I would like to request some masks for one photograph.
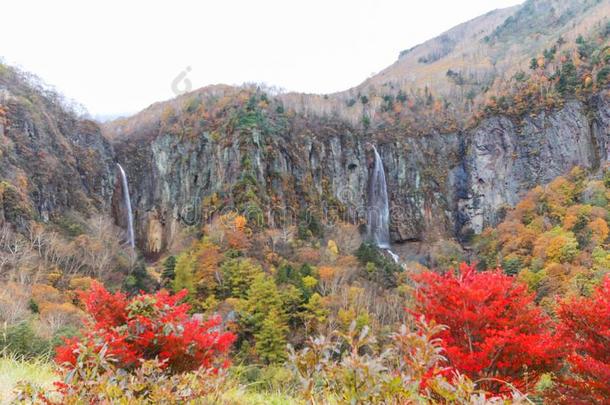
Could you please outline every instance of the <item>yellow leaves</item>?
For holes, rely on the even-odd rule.
[[[336,242],[333,240],[329,240],[327,244],[327,248],[332,254],[337,255],[339,254],[339,251]]]
[[[558,177],[549,184],[547,188],[546,199],[547,199],[549,208],[554,215],[559,218],[563,218],[567,206],[570,205],[574,198],[576,193],[576,185],[572,182],[562,176]]]
[[[544,260],[547,263],[566,263],[572,261],[578,253],[578,243],[573,233],[564,231],[563,229],[557,227],[552,230],[541,235],[536,240],[533,252],[534,256]]]
[[[93,278],[84,276],[76,276],[71,278],[69,283],[70,289],[78,291],[84,291],[89,289],[91,285],[91,284],[94,280]]]
[[[541,281],[546,277],[546,271],[542,270],[535,272],[529,269],[530,268],[525,268],[519,272],[518,277],[519,279],[527,284],[530,291],[536,291],[540,285]]]
[[[27,191],[29,187],[28,178],[23,174],[19,174],[16,179],[17,185],[21,191]]]
[[[43,284],[34,284],[32,287],[32,299],[38,302],[48,301],[51,302],[60,302],[64,300],[59,290],[49,285]]]
[[[268,108],[269,104],[266,100],[260,100],[258,104],[258,107],[263,110]]]
[[[309,289],[313,289],[318,283],[318,280],[315,278],[311,276],[306,276],[302,278],[303,285],[307,288]]]

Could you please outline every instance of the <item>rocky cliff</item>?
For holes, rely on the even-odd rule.
[[[193,125],[187,117],[176,134],[176,125],[158,120],[137,136],[127,134],[114,135],[117,158],[125,167],[131,180],[139,245],[149,254],[159,253],[169,246],[178,229],[185,226],[200,225],[224,210],[237,209],[259,223],[271,226],[313,221],[327,224],[338,218],[359,223],[366,222],[366,187],[371,159],[365,151],[365,142],[375,142],[384,161],[391,204],[391,238],[397,242],[457,237],[462,240],[501,220],[503,210],[518,201],[520,195],[537,184],[544,183],[577,165],[594,170],[607,161],[609,154],[610,105],[607,98],[600,94],[588,103],[572,100],[559,109],[517,119],[504,116],[493,116],[485,119],[474,128],[454,133],[412,136],[395,128],[364,129],[351,126],[336,118],[317,118],[286,114],[272,105],[262,108],[254,106],[267,96],[254,91],[246,105],[224,113],[222,121],[236,117],[230,126],[217,124]]]
[[[22,227],[27,220],[33,219],[46,222],[58,219],[67,212],[74,211],[89,215],[95,212],[108,212],[112,194],[114,190],[113,153],[111,145],[102,135],[97,123],[77,118],[57,94],[38,84],[35,79],[12,68],[0,64],[0,225],[6,221]]]
[[[246,214],[252,226],[285,227],[294,225],[302,237],[318,236],[337,219],[363,225],[367,220],[366,193],[372,157],[367,154],[367,142],[375,143],[385,165],[391,214],[390,231],[394,243],[455,238],[467,244],[471,236],[500,221],[506,208],[515,204],[526,190],[548,181],[577,165],[594,171],[608,161],[610,116],[608,83],[610,79],[608,3],[595,0],[527,0],[523,5],[488,13],[401,54],[397,63],[349,91],[329,95],[273,94],[257,87],[210,86],[152,106],[136,115],[104,124],[103,135],[97,123],[78,118],[58,96],[13,69],[0,64],[0,223],[24,224],[27,219],[56,222],[71,211],[87,216],[97,212],[110,215],[117,224],[126,227],[122,186],[116,180],[115,162],[120,162],[127,172],[135,217],[137,245],[151,258],[165,252],[184,228],[197,228],[230,209]]]

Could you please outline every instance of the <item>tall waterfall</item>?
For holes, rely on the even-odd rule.
[[[390,237],[389,234],[389,206],[384,168],[380,155],[374,146],[372,146],[375,159],[372,173],[369,179],[368,188],[368,238],[379,247],[385,249],[389,248]]]
[[[385,174],[382,160],[375,146],[371,145],[374,152],[375,159],[372,174],[369,179],[368,188],[368,213],[367,232],[369,240],[375,243],[379,248],[384,249],[391,255],[395,262],[398,262],[398,256],[390,250],[389,213],[389,204]]]
[[[127,212],[128,236],[129,243],[132,249],[135,248],[134,228],[133,223],[133,217],[128,185],[127,177],[125,172],[121,165],[117,163],[121,176],[124,200],[124,204]]]

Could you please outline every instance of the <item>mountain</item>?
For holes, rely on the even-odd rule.
[[[125,164],[130,178],[137,179],[133,189],[139,245],[151,255],[170,247],[183,225],[200,224],[209,215],[235,208],[264,226],[283,226],[281,221],[297,225],[306,211],[309,221],[329,223],[336,217],[363,225],[367,220],[366,187],[371,157],[366,154],[366,142],[375,142],[384,161],[392,210],[391,233],[393,242],[426,241],[455,237],[464,242],[485,227],[499,222],[506,207],[514,205],[527,189],[549,181],[576,165],[595,170],[608,162],[608,85],[603,72],[607,67],[609,2],[580,1],[566,2],[539,0],[482,15],[402,54],[397,62],[352,90],[330,95],[274,94],[263,88],[206,87],[167,102],[155,104],[135,116],[104,124],[104,132],[113,142],[118,160]],[[573,74],[565,68],[573,59],[578,66]],[[581,81],[590,76],[597,78],[590,84]],[[559,85],[569,79],[570,89]],[[537,64],[530,69],[532,57]]]
[[[0,224],[7,221],[21,227],[29,220],[47,221],[56,219],[71,211],[91,214],[108,212],[114,188],[113,161],[114,152],[110,143],[102,136],[100,128],[96,122],[80,119],[58,94],[41,85],[34,77],[7,66],[0,64]]]
[[[460,25],[431,40],[403,52],[393,65],[354,88],[330,95],[278,94],[261,87],[209,86],[151,106],[137,114],[101,125],[74,117],[60,102],[4,66],[2,72],[2,167],[0,175],[4,180],[4,220],[13,223],[15,198],[31,211],[26,217],[52,222],[74,209],[88,216],[91,209],[110,215],[119,226],[126,227],[121,187],[113,163],[120,162],[127,172],[134,211],[137,245],[151,259],[179,246],[183,234],[228,211],[237,209],[259,228],[292,226],[318,237],[338,220],[363,225],[367,222],[367,183],[372,160],[366,143],[375,143],[385,165],[392,217],[390,227],[392,241],[406,251],[413,242],[433,243],[443,239],[456,239],[467,245],[473,235],[500,221],[506,208],[515,204],[526,190],[544,183],[578,165],[594,172],[607,164],[609,152],[610,105],[608,100],[610,13],[609,1],[576,0],[568,2],[549,0],[528,0],[522,5],[494,11]]]

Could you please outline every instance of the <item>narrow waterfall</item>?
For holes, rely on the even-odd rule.
[[[400,257],[390,250],[389,213],[389,204],[385,174],[382,160],[375,146],[371,145],[373,150],[375,159],[372,173],[369,179],[368,188],[368,214],[367,229],[368,239],[375,243],[378,247],[387,251],[397,264]]]
[[[379,247],[385,249],[389,248],[389,243],[390,239],[389,232],[389,205],[385,175],[382,160],[374,145],[372,147],[375,159],[372,173],[369,179],[368,190],[368,238]]]
[[[127,177],[125,172],[121,165],[117,163],[121,176],[124,200],[124,204],[127,212],[128,236],[129,243],[132,249],[136,248],[135,247],[134,229],[133,222],[133,217],[128,185]]]

